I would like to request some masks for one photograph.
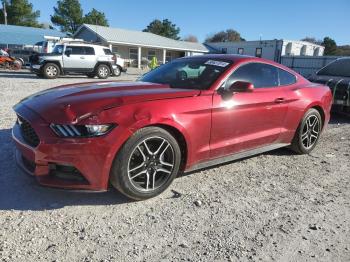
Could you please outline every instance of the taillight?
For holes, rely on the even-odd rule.
[[[48,52],[48,48],[44,48],[44,53],[47,53]]]
[[[112,57],[112,59],[115,63],[117,59],[116,60],[116,56],[115,53]]]

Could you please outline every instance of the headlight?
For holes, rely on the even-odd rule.
[[[88,137],[96,137],[104,135],[111,131],[115,126],[114,124],[89,125],[67,125],[51,124],[50,126],[51,128],[58,136],[63,137],[83,137],[81,138]]]

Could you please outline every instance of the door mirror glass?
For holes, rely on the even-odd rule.
[[[254,85],[252,83],[244,81],[235,81],[229,88],[230,91],[233,92],[253,92],[254,90]]]

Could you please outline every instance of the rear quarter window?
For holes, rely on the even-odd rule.
[[[88,55],[95,55],[95,51],[93,47],[84,47],[85,51],[85,54]]]
[[[280,86],[291,85],[295,83],[296,83],[296,77],[292,74],[282,69],[278,69],[279,79],[279,84]]]
[[[104,50],[105,55],[113,55],[110,49],[106,48],[102,49]]]

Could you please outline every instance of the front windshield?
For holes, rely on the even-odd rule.
[[[172,88],[193,89],[206,90],[229,68],[233,61],[222,59],[213,59],[205,57],[194,57],[192,58],[179,59],[161,66],[143,76],[139,81],[156,83],[167,84]]]
[[[318,75],[338,76],[345,77],[350,77],[350,59],[340,59],[331,63],[325,67],[320,70],[317,74]]]
[[[56,45],[53,50],[52,53],[58,54],[62,54],[63,52],[63,45]]]

